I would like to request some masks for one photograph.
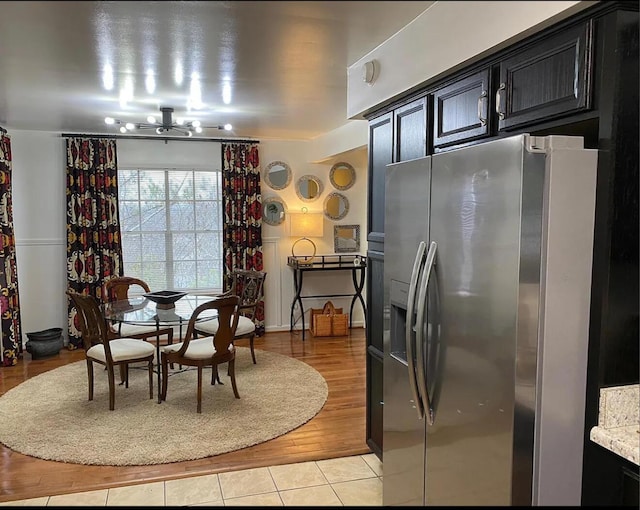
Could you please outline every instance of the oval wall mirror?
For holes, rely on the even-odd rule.
[[[264,173],[264,179],[268,186],[275,190],[281,190],[285,188],[290,184],[292,177],[292,171],[288,164],[282,161],[275,161],[266,166]]]
[[[349,163],[343,162],[338,162],[331,167],[330,174],[330,182],[337,190],[346,190],[352,187],[356,178],[355,169]]]
[[[284,222],[286,216],[287,208],[285,203],[280,197],[270,197],[263,200],[262,209],[263,207],[263,221],[269,225],[276,226]]]
[[[324,199],[324,213],[327,218],[333,220],[338,220],[344,218],[348,212],[349,208],[349,203],[347,197],[340,193],[332,192]]]
[[[311,175],[304,175],[297,180],[296,187],[296,193],[301,200],[308,202],[315,200],[319,197],[323,190],[323,185],[321,181],[318,177]]]

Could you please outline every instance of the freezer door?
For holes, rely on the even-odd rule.
[[[431,156],[388,165],[386,170],[385,209],[385,276],[402,282],[409,283],[416,251],[421,241],[429,242],[430,178]]]
[[[390,329],[384,331],[383,405],[383,505],[397,505],[422,506],[424,502],[425,423],[420,396],[417,392],[416,368],[417,364],[414,326],[416,313],[415,306],[415,293],[424,263],[429,230],[430,174],[430,157],[387,166],[385,198],[385,312],[389,314],[390,320],[384,324]]]
[[[437,243],[436,276],[439,299],[440,359],[436,365],[427,361],[427,367],[438,367],[427,371],[427,385],[439,388],[439,397],[434,409],[434,424],[427,427],[426,480],[426,505],[511,505],[512,434],[514,399],[514,377],[519,269],[520,211],[523,153],[522,137],[518,136],[432,156],[431,223],[431,240]]]

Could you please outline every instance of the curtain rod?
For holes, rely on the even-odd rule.
[[[155,140],[172,141],[186,141],[217,142],[245,143],[260,144],[258,140],[235,139],[229,138],[208,138],[186,137],[181,138],[177,137],[149,136],[127,135],[103,134],[69,133],[62,133],[61,137],[69,138],[70,137],[93,138],[122,139]]]

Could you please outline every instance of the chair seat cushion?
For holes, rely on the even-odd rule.
[[[200,338],[191,340],[187,349],[183,356],[184,358],[191,359],[211,359],[216,352],[212,336]],[[177,352],[182,346],[183,342],[180,343],[168,345],[161,348],[162,352],[167,353]],[[229,351],[233,351],[234,347],[230,344]]]
[[[126,360],[134,360],[141,359],[155,353],[155,347],[151,344],[143,340],[128,338],[119,338],[110,340],[109,344],[113,360],[115,362]],[[86,356],[106,363],[106,358],[103,344],[98,344],[93,346],[86,351]]]
[[[114,325],[113,328],[121,337],[129,337],[133,335],[148,333],[152,333],[157,331],[156,325],[146,326],[123,323]]]
[[[255,330],[255,324],[252,319],[244,316],[239,316],[238,325],[236,330],[235,337],[238,337],[253,333]],[[196,330],[213,335],[218,331],[218,321],[216,319],[196,323]]]

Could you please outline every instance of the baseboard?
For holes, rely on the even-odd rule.
[[[284,325],[282,326],[265,326],[265,332],[269,333],[270,332],[285,332],[290,330],[290,325]],[[364,321],[354,321],[352,325],[353,329],[360,328],[364,327]],[[294,331],[300,331],[300,327],[298,324],[297,327],[294,327]]]

